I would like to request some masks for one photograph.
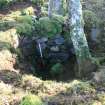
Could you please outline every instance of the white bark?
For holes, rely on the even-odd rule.
[[[55,8],[54,9],[55,13],[60,14],[62,9],[61,7],[62,5],[62,0],[54,0],[54,6]]]
[[[53,0],[49,0],[48,9],[48,17],[52,17],[53,9]]]
[[[69,0],[69,9],[68,7],[69,15],[69,19],[70,29],[71,29],[70,31],[71,39],[73,43],[77,59],[78,63],[79,71],[78,69],[78,74],[79,76],[83,73],[81,73],[83,69],[84,62],[86,63],[87,60],[90,60],[91,56],[91,54],[90,54],[86,38],[84,33],[83,24],[82,8],[80,0]]]
[[[53,13],[60,14],[61,14],[62,6],[62,0],[49,0],[48,11],[48,16],[51,17]]]

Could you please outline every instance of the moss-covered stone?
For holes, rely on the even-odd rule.
[[[51,72],[52,75],[56,75],[62,73],[63,72],[63,68],[62,64],[58,63],[54,65],[53,65],[50,72]]]
[[[40,18],[39,23],[40,21],[41,34],[42,36],[46,36],[51,37],[57,34],[60,34],[62,31],[62,24],[61,24],[54,19],[50,19],[47,17],[42,17],[44,18]]]
[[[32,17],[30,16],[21,16],[16,18],[17,23],[16,27],[17,31],[18,34],[22,36],[32,36],[32,28],[33,24]]]
[[[8,7],[12,0],[0,0],[0,9],[3,9]]]
[[[30,16],[24,15],[26,16],[19,16],[14,19],[19,23],[25,23],[32,24],[33,20],[32,22],[32,17]]]
[[[8,21],[0,20],[0,31],[4,31],[14,27],[16,24],[16,22],[12,20],[13,21]]]

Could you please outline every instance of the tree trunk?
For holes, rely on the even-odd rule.
[[[57,14],[61,14],[62,8],[62,0],[52,0],[54,1],[54,5],[55,9],[54,7],[54,12]]]
[[[54,13],[60,15],[62,12],[62,0],[49,0],[48,11],[48,16],[51,17],[52,17],[53,12]]]
[[[80,0],[69,0],[69,4],[68,8],[69,14],[69,18],[70,32],[71,40],[72,40],[76,55],[78,66],[78,71],[77,69],[76,74],[80,77],[89,72],[90,72],[91,60],[91,55],[89,51],[88,44],[84,33],[83,24],[82,8]],[[89,65],[89,69],[88,67]]]
[[[48,17],[51,18],[53,13],[53,0],[49,0],[48,9]]]

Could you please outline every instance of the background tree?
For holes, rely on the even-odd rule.
[[[53,5],[53,0],[49,0],[48,9],[48,17],[52,17],[52,13]]]
[[[63,7],[63,0],[49,0],[48,11],[48,16],[51,17],[53,12],[54,13],[55,13],[59,15],[62,14],[63,9],[62,11]]]

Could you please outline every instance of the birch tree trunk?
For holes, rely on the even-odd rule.
[[[72,40],[76,55],[78,66],[78,70],[76,72],[79,77],[80,77],[88,71],[86,70],[88,67],[89,70],[88,66],[91,65],[91,55],[89,51],[88,44],[84,33],[83,24],[82,8],[80,0],[70,0],[68,1],[69,5],[68,8],[69,16],[69,20],[70,30],[71,40]],[[85,68],[86,66],[87,68]]]
[[[53,0],[49,0],[48,9],[48,17],[51,18],[53,13]]]
[[[62,8],[62,0],[52,0],[54,1],[54,5],[55,9],[54,7],[54,12],[57,14],[61,14]]]
[[[55,13],[60,15],[62,12],[62,0],[49,0],[48,9],[48,16],[51,17],[52,17],[52,14]]]

